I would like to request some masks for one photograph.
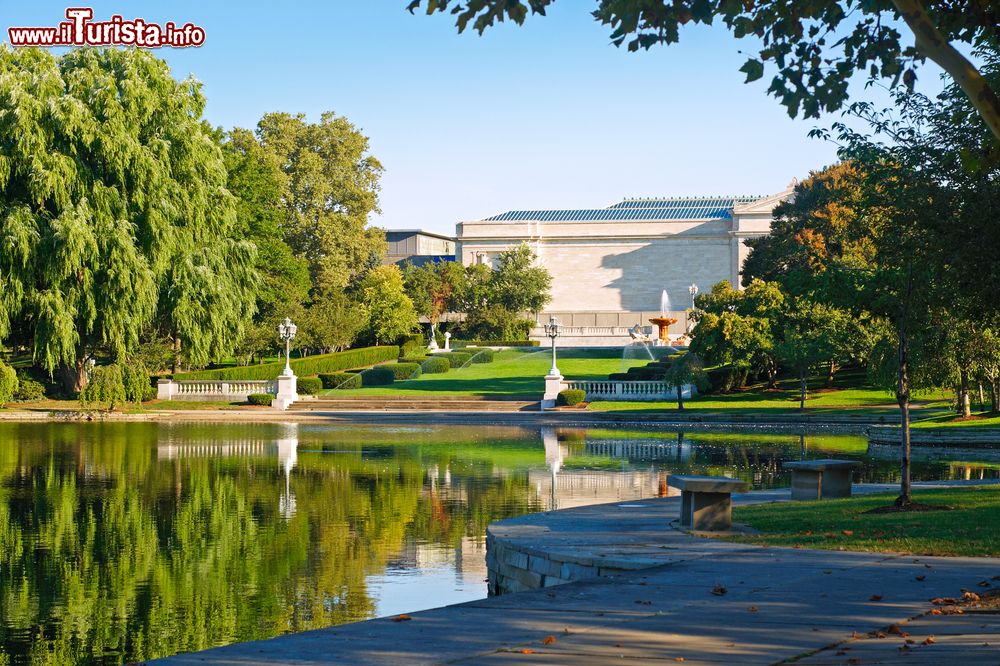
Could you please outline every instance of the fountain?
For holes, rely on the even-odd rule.
[[[658,329],[658,346],[669,346],[669,326],[677,322],[679,320],[667,316],[669,309],[669,297],[666,290],[663,290],[661,294],[660,316],[649,319],[650,323],[657,325]]]

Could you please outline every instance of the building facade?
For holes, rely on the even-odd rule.
[[[768,234],[774,208],[792,194],[792,188],[771,196],[691,197],[662,199],[627,199],[603,209],[511,211],[480,220],[463,221],[457,225],[456,256],[463,264],[492,263],[500,252],[526,242],[553,277],[552,302],[537,316],[540,323],[555,315],[565,327],[561,344],[618,345],[629,339],[628,329],[633,326],[650,327],[648,319],[664,314],[679,321],[668,329],[672,337],[680,337],[687,329],[686,311],[692,306],[691,285],[705,291],[723,279],[739,286],[743,261],[748,253],[746,240]],[[532,336],[542,337],[540,328]]]
[[[408,261],[416,265],[422,265],[431,262],[451,261],[455,259],[455,238],[436,233],[417,229],[386,230],[387,252],[383,260],[383,264],[402,264]]]

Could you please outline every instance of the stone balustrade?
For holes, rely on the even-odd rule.
[[[675,386],[665,381],[626,381],[604,380],[562,380],[562,390],[571,389],[583,390],[586,395],[585,400],[589,402],[598,401],[658,401],[675,400],[677,396]],[[684,399],[689,399],[697,393],[694,386],[690,384],[683,384],[681,394]]]
[[[160,379],[157,385],[157,400],[202,400],[209,401],[214,400],[235,402],[247,400],[247,396],[251,394],[277,394],[277,380],[180,380]]]

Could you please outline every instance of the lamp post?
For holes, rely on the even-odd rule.
[[[560,331],[560,325],[554,315],[550,315],[549,321],[544,327],[546,335],[551,339],[552,349],[552,366],[549,371],[549,376],[561,376],[557,367],[556,354],[556,339],[559,335]]]
[[[283,322],[279,323],[278,330],[280,339],[284,341],[285,345],[285,356],[286,364],[283,372],[283,376],[289,377],[293,376],[293,372],[290,366],[290,341],[295,337],[297,330],[297,326],[292,323],[290,319],[286,317]]]
[[[692,304],[691,308],[692,312],[695,308],[695,298],[699,291],[698,285],[692,282],[688,289],[691,299]],[[687,322],[687,332],[690,333],[691,329],[691,315],[692,314],[688,313]]]

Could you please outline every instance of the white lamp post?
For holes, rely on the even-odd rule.
[[[297,330],[297,326],[292,323],[290,319],[286,317],[283,322],[279,323],[278,330],[280,339],[284,341],[285,345],[285,358],[286,362],[283,374],[285,377],[295,376],[290,366],[290,341],[295,337]]]
[[[695,303],[695,298],[699,291],[698,285],[692,282],[688,289],[691,299],[692,304],[691,309],[692,311],[696,308]],[[687,332],[690,333],[691,331],[691,314],[689,311],[687,318]]]
[[[554,315],[550,315],[548,323],[544,325],[544,329],[547,336],[551,339],[552,351],[552,366],[549,371],[549,376],[561,376],[557,367],[556,350],[556,339],[560,333],[560,325]]]

